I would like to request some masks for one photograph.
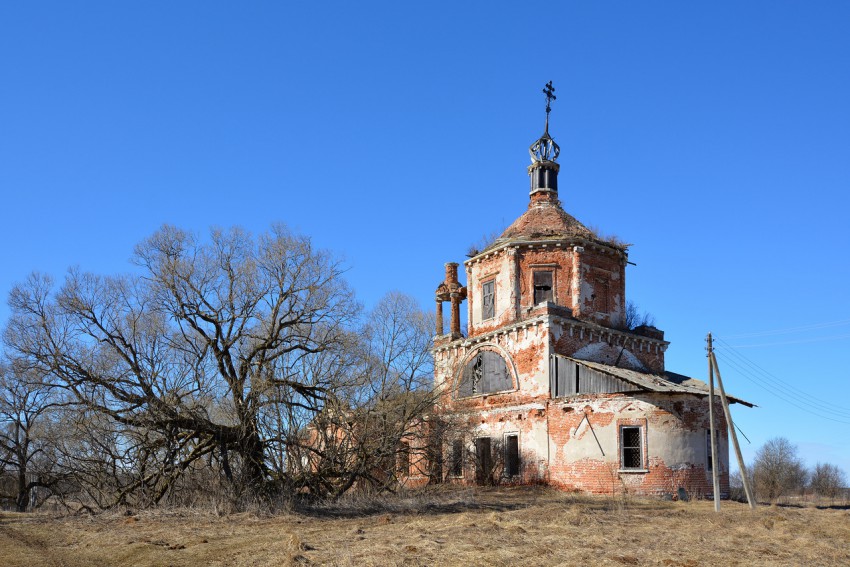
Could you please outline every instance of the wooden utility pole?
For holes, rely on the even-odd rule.
[[[730,435],[732,439],[737,458],[748,503],[751,509],[755,509],[755,503],[749,482],[749,478],[739,445],[727,398],[725,392],[714,352],[710,351],[709,357],[714,370],[717,376],[717,380],[721,399]]]
[[[716,512],[720,512],[720,481],[719,476],[720,472],[718,467],[716,429],[714,413],[715,402],[714,383],[714,374],[712,361],[713,349],[712,334],[709,332],[707,336],[707,354],[709,378],[709,407],[711,458],[712,466],[714,508]]]

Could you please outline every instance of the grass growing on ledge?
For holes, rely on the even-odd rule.
[[[633,245],[615,234],[607,234],[602,231],[601,228],[595,225],[587,226],[587,228],[593,235],[599,241],[619,249],[627,249]]]

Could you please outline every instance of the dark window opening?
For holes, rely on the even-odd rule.
[[[451,452],[451,456],[450,475],[457,477],[461,477],[463,474],[463,440],[457,439],[452,441]]]
[[[442,434],[436,430],[432,438],[433,446],[429,446],[426,461],[428,468],[429,481],[438,484],[443,482],[444,466],[444,442]]]
[[[553,294],[553,271],[535,271],[533,275],[534,301],[535,305],[545,301],[554,301]]]
[[[399,474],[405,476],[409,474],[411,462],[410,447],[409,443],[405,442],[401,442],[397,457],[397,469]]]
[[[643,457],[641,427],[623,426],[621,430],[622,466],[623,469],[643,469]]]
[[[482,284],[482,319],[488,319],[495,316],[495,281],[491,280]]]
[[[486,484],[488,485],[492,483],[492,468],[493,470],[491,451],[491,440],[488,436],[475,439],[476,459],[476,482],[479,484]]]
[[[575,367],[575,388],[574,392],[576,393],[580,393],[581,392],[580,385],[580,368],[578,364],[576,364]]]
[[[518,440],[518,435],[513,434],[506,436],[505,455],[505,472],[506,476],[511,477],[516,476],[520,474],[520,458]]]
[[[711,442],[711,437],[710,430],[706,430],[706,449],[707,457],[706,461],[707,465],[706,471],[712,471],[713,469],[712,449]]]

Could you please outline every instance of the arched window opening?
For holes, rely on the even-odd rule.
[[[461,382],[458,391],[458,397],[467,397],[509,390],[513,388],[513,383],[504,358],[494,351],[483,350],[471,358],[463,370]]]

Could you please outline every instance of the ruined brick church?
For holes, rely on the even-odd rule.
[[[529,208],[492,243],[463,262],[467,285],[460,283],[457,262],[445,264],[445,277],[436,290],[435,384],[440,393],[439,414],[456,425],[442,438],[441,479],[449,483],[540,483],[593,493],[667,494],[682,488],[697,496],[712,493],[711,466],[719,466],[722,496],[729,493],[727,430],[722,414],[717,416],[719,463],[710,462],[708,387],[704,382],[666,371],[664,357],[668,344],[662,331],[646,324],[631,328],[626,318],[626,284],[627,246],[600,238],[562,208],[558,193],[559,148],[549,134],[549,96],[544,134],[531,147]],[[460,310],[466,301],[468,334],[462,334]],[[448,332],[444,329],[443,304],[450,303]]]

